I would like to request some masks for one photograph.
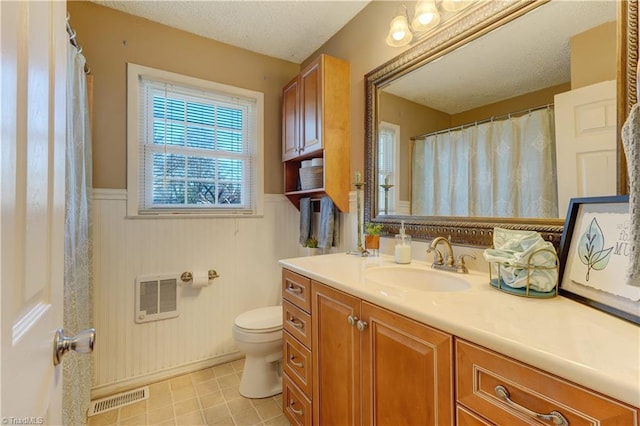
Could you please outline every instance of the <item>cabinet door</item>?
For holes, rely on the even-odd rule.
[[[362,336],[363,414],[365,425],[453,425],[454,414],[453,393],[453,337],[447,334],[366,302],[362,302],[362,320],[367,323],[367,328]]]
[[[360,347],[360,332],[356,327],[349,324],[349,318],[360,318],[360,300],[356,298],[313,281],[312,286],[312,333],[313,397],[313,417],[315,425],[361,425],[361,418]]]
[[[303,71],[301,75],[300,100],[301,110],[301,138],[300,142],[301,154],[305,156],[322,149],[322,76],[321,57]]]
[[[289,160],[298,156],[300,132],[299,131],[299,85],[297,77],[283,88],[282,103],[283,106],[282,117],[283,122],[282,127],[282,157],[283,161]]]

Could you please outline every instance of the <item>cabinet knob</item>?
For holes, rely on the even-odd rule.
[[[350,315],[347,317],[347,321],[350,326],[356,326],[356,324],[359,320],[358,317]]]
[[[368,326],[367,322],[360,320],[358,320],[356,325],[358,330],[360,331],[364,331],[367,327]]]
[[[569,424],[565,417],[559,411],[552,411],[547,414],[538,413],[527,408],[517,403],[510,399],[510,395],[507,389],[501,385],[497,385],[494,389],[496,395],[509,406],[518,411],[530,417],[545,421],[551,421],[558,426],[568,426]]]

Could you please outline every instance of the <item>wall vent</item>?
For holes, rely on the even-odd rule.
[[[107,397],[92,401],[88,410],[87,415],[89,417],[109,411],[144,400],[148,399],[149,393],[149,388],[147,387],[141,388],[121,393]]]
[[[141,323],[176,317],[179,315],[178,308],[178,294],[179,288],[177,275],[170,275],[166,276],[145,276],[136,278],[136,302],[135,323]]]

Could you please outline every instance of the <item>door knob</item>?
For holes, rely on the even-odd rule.
[[[76,336],[70,337],[65,337],[63,329],[58,329],[55,334],[53,348],[53,359],[54,367],[61,363],[63,355],[70,350],[72,350],[78,353],[92,353],[95,341],[95,335],[96,333],[94,328],[90,328],[80,332]]]

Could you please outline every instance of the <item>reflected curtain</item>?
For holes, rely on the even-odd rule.
[[[90,228],[92,176],[91,138],[88,97],[85,70],[85,57],[70,45],[67,54],[67,130],[66,153],[66,207],[65,230],[65,276],[63,325],[66,335],[73,335],[93,325]],[[63,364],[63,423],[73,425],[86,424],[86,413],[90,403],[90,392],[93,376],[93,355],[77,354],[72,351],[65,356]]]
[[[535,217],[558,217],[554,122],[553,108],[545,108],[530,112],[522,116],[487,122],[456,130],[427,136],[414,142],[412,172],[412,214],[426,216]]]

